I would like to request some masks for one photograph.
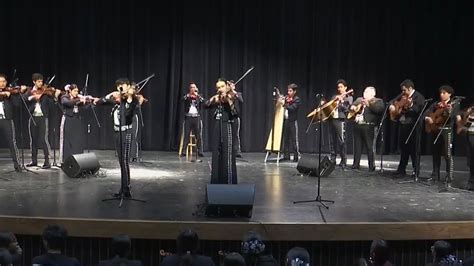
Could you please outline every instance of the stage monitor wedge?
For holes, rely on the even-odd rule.
[[[255,193],[255,184],[208,184],[206,190],[206,210],[205,212],[206,216],[217,217],[246,217],[251,218],[254,203]]]
[[[305,154],[301,156],[298,162],[297,167],[298,172],[306,175],[318,177],[319,154]],[[331,161],[327,155],[321,155],[321,177],[327,177],[331,174],[335,167],[335,163]]]
[[[86,175],[92,175],[96,173],[101,167],[99,162],[95,153],[83,153],[81,154],[74,154],[65,159],[65,160],[61,166],[62,169],[69,177],[74,178],[80,177]]]

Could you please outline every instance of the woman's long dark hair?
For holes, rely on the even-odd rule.
[[[186,229],[178,235],[177,240],[177,253],[180,257],[179,260],[178,265],[183,266],[188,266],[193,265],[194,257],[199,247],[199,239],[197,233],[190,229]]]

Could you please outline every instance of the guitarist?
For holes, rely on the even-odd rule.
[[[446,161],[447,183],[451,183],[453,179],[453,161],[451,149],[452,147],[453,129],[455,117],[459,111],[460,106],[458,101],[453,101],[451,96],[454,94],[454,89],[450,86],[444,85],[439,88],[439,101],[431,105],[427,112],[428,115],[425,118],[425,123],[426,131],[433,134],[435,139],[438,135],[439,131],[442,131],[437,140],[433,145],[433,171],[430,177],[440,182],[440,175],[441,155],[444,155]]]
[[[398,121],[399,125],[400,161],[397,169],[394,175],[406,175],[406,165],[407,167],[409,157],[411,157],[412,165],[414,170],[413,173],[415,176],[419,176],[419,165],[421,124],[419,124],[407,143],[405,143],[421,111],[422,111],[425,99],[421,93],[415,90],[414,82],[409,79],[406,79],[400,84],[401,94],[396,101],[389,106],[390,117],[392,121]],[[401,101],[404,97],[409,102],[401,108],[397,108],[397,103]]]
[[[474,107],[471,103],[471,106],[461,114],[461,113],[456,116],[457,134],[466,133],[468,145],[469,145],[468,154],[468,164],[470,171],[470,177],[468,183],[468,190],[474,191],[474,161],[473,163],[474,155]]]
[[[345,125],[346,114],[350,105],[351,105],[353,101],[353,96],[346,94],[347,88],[347,84],[344,79],[340,79],[336,82],[337,88],[337,94],[333,96],[333,99],[337,99],[337,107],[332,116],[329,120],[329,126],[331,149],[331,160],[335,163],[337,155],[338,154],[340,155],[341,159],[339,166],[340,166],[344,169],[346,166],[346,153],[345,130],[346,126]]]

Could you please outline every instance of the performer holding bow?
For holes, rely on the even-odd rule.
[[[202,157],[204,156],[202,148],[202,129],[201,127],[202,123],[200,114],[202,105],[207,101],[198,93],[197,85],[193,82],[189,82],[188,93],[182,98],[185,103],[185,116],[183,129],[184,139],[183,144],[183,148],[181,152],[181,156],[186,156],[185,150],[190,138],[191,130],[196,138],[196,145],[198,153],[198,156]]]
[[[285,101],[284,105],[285,109],[284,117],[283,136],[283,142],[284,160],[290,160],[290,152],[294,153],[293,161],[297,162],[299,158],[299,149],[298,126],[298,110],[301,103],[301,99],[296,95],[298,87],[296,84],[292,83],[287,86],[287,94],[285,97]]]

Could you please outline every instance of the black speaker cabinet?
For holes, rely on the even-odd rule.
[[[298,162],[297,167],[298,172],[307,175],[314,176],[318,177],[318,172],[319,154],[305,154],[301,156]],[[321,155],[321,177],[325,177],[329,176],[335,167],[335,163],[331,161],[327,155]]]
[[[95,174],[100,168],[100,164],[95,153],[83,153],[81,154],[74,154],[65,159],[65,160],[61,166],[62,170],[71,178],[75,178],[90,174]]]
[[[206,216],[233,217],[251,217],[255,195],[255,184],[208,184],[206,194],[206,210],[205,212]]]

